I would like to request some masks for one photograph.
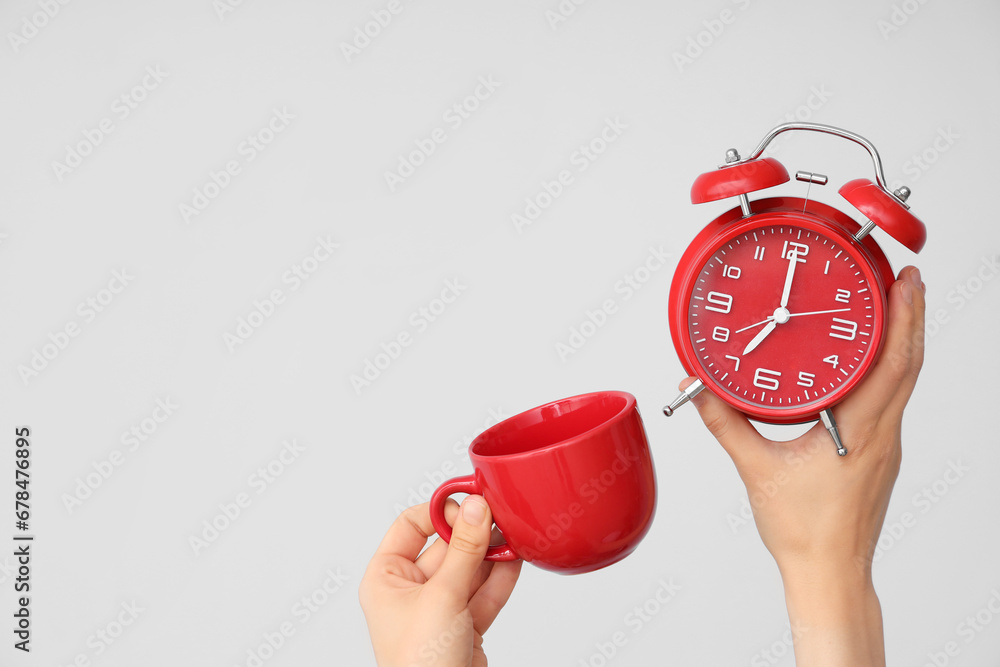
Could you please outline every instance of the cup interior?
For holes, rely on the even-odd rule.
[[[540,406],[512,417],[489,429],[476,438],[469,448],[475,454],[482,457],[505,456],[529,452],[560,444],[581,436],[605,424],[625,412],[634,402],[634,398],[623,392],[599,392],[564,399]]]

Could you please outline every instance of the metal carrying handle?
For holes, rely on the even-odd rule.
[[[907,208],[909,208],[905,203],[906,195],[902,195],[902,187],[899,193],[889,190],[885,178],[881,159],[875,146],[867,139],[853,132],[832,126],[813,123],[785,123],[774,128],[767,134],[750,156],[741,162],[759,158],[770,142],[780,134],[793,130],[813,131],[832,135],[849,140],[860,145],[865,148],[872,158],[876,177],[876,182],[880,188],[890,194]]]

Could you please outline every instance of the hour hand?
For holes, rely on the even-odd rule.
[[[743,351],[744,356],[753,350],[777,327],[777,321],[772,319],[747,345]]]

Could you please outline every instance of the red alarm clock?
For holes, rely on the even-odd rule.
[[[864,378],[877,359],[886,333],[887,290],[895,280],[891,265],[869,232],[877,225],[913,252],[919,252],[926,240],[926,226],[907,207],[908,188],[888,191],[879,154],[871,143],[859,135],[834,127],[808,123],[789,123],[773,128],[746,160],[731,148],[722,167],[696,178],[690,195],[694,204],[738,196],[740,205],[720,215],[699,233],[680,259],[670,290],[670,330],[675,347],[686,371],[699,379],[663,410],[666,416],[706,387],[752,419],[768,423],[789,424],[822,419],[842,456],[846,454],[830,409],[839,402]],[[860,178],[844,184],[838,192],[867,219],[863,225],[831,206],[808,200],[808,187],[827,184],[827,177],[810,172],[797,172],[797,180],[808,182],[806,198],[780,196],[750,201],[747,194],[787,183],[791,177],[778,160],[759,157],[775,136],[790,130],[816,131],[848,139],[866,148],[874,162],[876,182]]]

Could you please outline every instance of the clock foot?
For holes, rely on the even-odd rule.
[[[830,433],[837,447],[837,452],[839,456],[844,456],[848,453],[841,440],[836,421],[831,410],[827,409],[820,412],[820,418],[824,425]]]
[[[672,416],[675,410],[687,402],[692,398],[700,393],[705,387],[704,383],[699,379],[697,379],[683,390],[679,396],[667,406],[663,407],[663,413],[668,417]]]

